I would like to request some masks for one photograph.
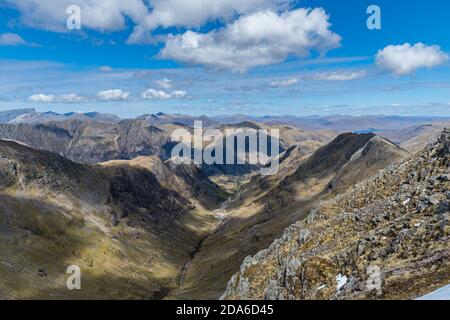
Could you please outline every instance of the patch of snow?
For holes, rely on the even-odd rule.
[[[347,283],[348,279],[346,275],[338,274],[336,277],[336,290],[338,291]]]
[[[448,285],[446,286],[441,288],[423,296],[416,299],[417,300],[450,300],[450,285]]]

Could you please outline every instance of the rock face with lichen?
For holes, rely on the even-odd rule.
[[[272,243],[270,247],[246,258],[239,271],[230,280],[222,299],[372,299],[415,298],[450,283],[450,171],[449,167],[450,149],[450,133],[446,129],[437,141],[429,145],[422,151],[404,161],[401,165],[387,167],[368,180],[355,186],[348,192],[318,205],[307,218],[288,227],[280,238]]]

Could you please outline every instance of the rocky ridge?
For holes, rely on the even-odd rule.
[[[222,299],[375,299],[414,298],[450,283],[450,218],[449,214],[450,192],[450,172],[449,168],[450,146],[450,134],[446,129],[437,141],[429,145],[422,151],[410,157],[401,164],[387,167],[368,180],[353,187],[349,192],[319,204],[306,218],[288,227],[280,238],[272,243],[269,248],[245,259],[238,272],[231,279]]]

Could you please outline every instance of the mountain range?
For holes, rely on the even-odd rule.
[[[448,260],[449,165],[450,146],[447,119],[394,117],[250,117],[241,115],[222,117],[171,115],[162,113],[129,119],[95,113],[41,113],[31,109],[0,111],[0,298],[17,299],[236,299],[356,299],[415,298],[450,284]],[[258,167],[233,168],[214,165],[177,164],[170,155],[174,144],[170,136],[175,129],[192,130],[193,121],[202,121],[205,127],[223,130],[231,127],[280,130],[279,169],[274,175],[262,176]],[[66,290],[66,268],[75,264],[82,269],[82,290]],[[367,268],[377,266],[382,276],[381,293],[366,289]]]

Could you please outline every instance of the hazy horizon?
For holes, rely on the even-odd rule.
[[[447,115],[437,113],[435,114],[398,114],[394,113],[390,114],[376,113],[368,113],[354,114],[346,113],[338,114],[340,113],[317,114],[312,113],[308,114],[288,114],[290,113],[266,114],[262,113],[258,114],[252,114],[243,112],[225,113],[216,113],[212,114],[197,112],[199,113],[188,113],[181,110],[178,112],[169,112],[155,108],[154,112],[137,113],[121,112],[115,112],[109,111],[103,112],[96,109],[88,110],[78,110],[78,108],[69,109],[59,112],[53,110],[55,109],[34,107],[24,107],[20,108],[0,108],[0,112],[5,112],[19,110],[33,110],[39,113],[54,113],[62,115],[73,113],[85,114],[90,113],[96,113],[113,115],[123,119],[134,118],[145,115],[154,115],[161,113],[171,116],[184,116],[197,117],[204,116],[213,118],[241,116],[257,118],[272,117],[286,117],[309,118],[345,117],[359,118],[364,117],[393,117],[412,118],[435,119],[450,119],[450,113]]]

